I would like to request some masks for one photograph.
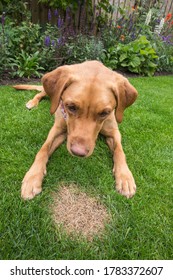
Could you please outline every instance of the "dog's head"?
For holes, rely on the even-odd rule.
[[[59,106],[61,99],[67,116],[66,125],[67,123],[67,148],[70,153],[73,154],[86,157],[91,155],[94,149],[96,139],[106,120],[115,120],[115,116],[118,123],[122,122],[124,110],[134,102],[137,96],[137,90],[130,84],[128,80],[121,75],[112,71],[99,62],[95,61],[89,61],[79,64],[62,66],[43,76],[42,80],[44,89],[51,99],[51,108],[50,110],[53,115]]]

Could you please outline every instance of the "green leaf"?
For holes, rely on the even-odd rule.
[[[124,61],[127,57],[128,56],[127,53],[123,53],[122,55],[121,53],[119,60],[120,62]]]
[[[129,66],[129,62],[122,62],[120,65],[123,67],[125,67]]]
[[[131,61],[131,66],[133,63],[134,67],[135,67],[139,66],[141,63],[141,61],[139,57],[135,56],[136,57],[133,57]]]
[[[140,52],[141,55],[147,55],[148,53],[149,52],[144,49],[141,49]]]
[[[150,61],[149,60],[148,65],[149,67],[156,68],[158,66],[156,64]]]

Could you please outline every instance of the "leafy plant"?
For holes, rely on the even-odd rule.
[[[74,38],[70,38],[66,44],[65,46],[66,48],[65,53],[66,51],[66,55],[65,62],[70,64],[71,63],[81,62],[87,60],[101,60],[103,55],[104,55],[104,47],[102,41],[101,41],[93,36],[92,36],[79,35]]]
[[[141,36],[140,38],[126,45],[119,49],[117,50],[120,50],[119,55],[119,62],[122,67],[127,67],[129,71],[150,76],[154,74],[156,70],[157,66],[156,61],[157,56],[156,53],[151,44],[146,38],[145,36]]]
[[[110,1],[108,0],[103,0],[101,1],[97,1],[97,3],[95,2],[94,12],[95,14],[95,19],[99,30],[103,26],[111,24],[112,19],[113,15],[114,10],[115,12],[115,8],[114,4],[110,3]]]
[[[38,24],[34,24],[29,21],[23,21],[25,22],[21,22],[21,24],[17,26],[15,26],[14,22],[10,22],[9,24],[9,28],[7,29],[6,27],[6,35],[8,42],[9,47],[13,56],[19,55],[18,54],[20,50],[22,50],[28,54],[32,54],[38,50],[41,46],[40,35],[41,37],[41,26]]]
[[[150,42],[147,40],[145,36],[142,36],[134,41],[124,45],[124,44],[120,43],[116,46],[109,48],[105,58],[104,63],[109,67],[116,69],[119,67],[121,67],[125,68],[131,72],[149,76],[153,75],[155,72],[157,67],[156,60],[158,57]]]
[[[166,72],[173,73],[173,45],[167,42],[163,42],[161,38],[157,38],[154,43],[154,48],[155,48],[158,55],[157,62],[157,71],[159,72],[163,71]]]
[[[0,74],[2,74],[7,71],[11,68],[10,61],[10,54],[8,48],[6,48],[4,44],[2,45],[0,41]],[[1,76],[0,79],[1,81]]]
[[[5,11],[8,16],[13,19],[16,23],[20,23],[23,19],[23,21],[27,19],[28,17],[31,18],[31,14],[28,8],[28,1],[18,0],[1,0],[0,3],[0,13]]]
[[[39,66],[39,53],[38,51],[33,54],[32,56],[22,50],[21,52],[16,58],[12,59],[11,59],[14,70],[13,74],[14,76],[25,77],[29,78],[32,76],[40,77],[42,75],[37,71],[44,70],[44,68]]]
[[[0,74],[1,74],[7,70],[9,66],[10,60],[10,53],[9,51],[7,42],[5,34],[5,27],[4,29],[5,21],[5,13],[3,13],[1,18],[0,35],[1,33],[0,40]]]
[[[109,47],[107,51],[105,51],[105,53],[103,57],[102,58],[102,62],[108,67],[114,70],[118,68],[118,61],[119,63],[118,56],[118,50],[116,46],[111,46],[113,47]]]

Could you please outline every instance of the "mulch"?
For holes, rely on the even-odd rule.
[[[41,81],[41,79],[39,78],[29,78],[31,79],[25,78],[13,78],[9,77],[6,75],[1,78],[0,79],[0,86],[11,85],[22,84],[35,83],[33,84],[37,83],[40,83]]]
[[[0,79],[0,86],[7,85],[25,84],[39,83],[41,82],[41,78],[29,78],[21,77],[23,78],[17,77],[13,78],[9,76],[9,74],[8,73],[4,73]],[[142,77],[138,74],[132,73],[130,72],[118,71],[116,71],[119,73],[128,78],[132,77]],[[154,76],[173,76],[173,73],[169,73],[169,72],[164,71],[162,72],[156,72]]]

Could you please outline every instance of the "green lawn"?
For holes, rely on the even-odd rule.
[[[144,78],[129,79],[139,92],[139,97],[133,106],[125,111],[124,121],[120,126],[124,148],[129,166],[135,178],[137,186],[137,192],[133,199],[128,200],[115,192],[112,174],[112,156],[103,138],[99,138],[93,155],[87,159],[72,157],[67,151],[64,143],[53,155],[49,162],[46,176],[43,185],[43,193],[31,201],[22,201],[20,197],[20,190],[22,178],[30,166],[37,152],[45,140],[54,120],[49,111],[50,106],[49,99],[43,100],[37,108],[29,112],[25,107],[25,103],[35,94],[31,92],[20,92],[6,86],[0,86],[0,102],[1,106],[0,119],[0,259],[144,259],[173,259],[173,253],[173,112],[173,76],[166,77]],[[52,203],[52,191],[58,190],[63,182],[67,184],[77,183],[81,190],[86,192],[90,195],[98,197],[112,215],[111,219],[102,238],[95,238],[91,243],[82,238],[71,238],[60,229],[56,229],[49,211]]]

